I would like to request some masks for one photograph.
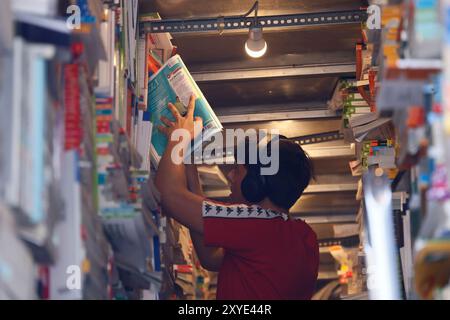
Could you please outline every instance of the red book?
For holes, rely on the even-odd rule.
[[[82,139],[81,112],[80,107],[80,90],[78,80],[79,82],[79,66],[76,64],[68,64],[64,66],[64,93],[65,115],[65,150],[77,149],[80,146]]]

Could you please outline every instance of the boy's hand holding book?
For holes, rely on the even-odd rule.
[[[175,121],[171,121],[166,117],[162,116],[160,119],[166,126],[158,126],[158,129],[170,140],[178,140],[187,133],[189,134],[190,140],[185,142],[188,143],[197,137],[202,131],[203,125],[203,121],[201,117],[195,117],[194,119],[195,103],[196,99],[195,95],[191,95],[187,111],[186,117],[181,116],[179,112],[175,106],[171,103],[168,104],[168,107],[175,119]]]

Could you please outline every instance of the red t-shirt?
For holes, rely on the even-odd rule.
[[[208,200],[204,200],[202,209],[204,220],[204,239],[205,245],[225,248],[225,256],[218,277],[217,300],[246,300],[257,299],[272,300],[287,299],[291,300],[302,299],[310,299],[314,291],[318,273],[319,257],[319,251],[316,234],[306,223],[300,220],[290,220],[287,214],[263,209],[256,205],[249,206],[244,204],[230,205]]]

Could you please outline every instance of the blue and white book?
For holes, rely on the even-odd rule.
[[[179,55],[175,55],[166,62],[157,73],[152,76],[149,81],[148,104],[148,110],[151,115],[151,121],[153,125],[153,129],[151,139],[151,154],[152,162],[157,166],[167,146],[168,141],[165,135],[160,132],[157,127],[163,124],[160,119],[163,115],[173,122],[174,118],[168,107],[168,103],[173,103],[183,117],[186,113],[191,95],[194,94],[197,98],[195,105],[194,117],[201,117],[203,120],[203,134],[198,137],[194,142],[192,152],[200,147],[203,141],[207,141],[216,133],[222,130],[222,125],[183,62]]]

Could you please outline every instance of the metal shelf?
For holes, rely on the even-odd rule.
[[[306,145],[319,143],[331,141],[341,140],[344,138],[343,134],[338,131],[330,131],[332,132],[327,132],[308,135],[303,136],[299,137],[291,138],[290,139],[301,145]]]
[[[218,117],[222,124],[234,123],[251,122],[271,121],[282,120],[311,119],[326,118],[336,118],[339,116],[336,112],[325,109],[320,109],[302,110],[303,105],[299,104],[298,105],[297,111],[264,112],[266,113],[255,113],[247,112],[239,114],[218,114]],[[271,110],[279,110],[284,105],[273,105]],[[261,109],[265,106],[251,106],[255,110]]]
[[[292,66],[268,68],[245,70],[241,69],[212,72],[193,72],[192,76],[196,82],[211,82],[222,81],[258,79],[295,77],[304,76],[333,76],[338,75],[342,76],[353,75],[356,71],[356,66],[352,63],[344,63],[342,64],[330,64],[307,66]]]
[[[368,17],[366,10],[352,10],[350,11],[340,11],[330,12],[308,13],[283,15],[265,16],[255,18],[251,16],[215,17],[192,19],[172,19],[143,22],[140,23],[140,30],[144,33],[163,33],[168,32],[172,33],[199,32],[245,29],[256,26],[265,28],[303,26],[357,23],[364,22]]]

